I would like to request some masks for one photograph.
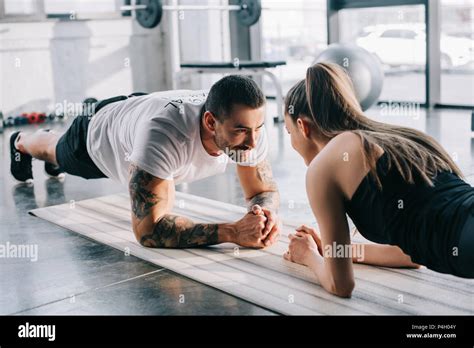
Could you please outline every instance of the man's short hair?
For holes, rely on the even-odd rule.
[[[224,121],[231,113],[234,105],[239,104],[255,109],[259,108],[265,104],[265,97],[262,91],[255,82],[251,78],[239,75],[229,75],[216,82],[210,89],[205,105],[205,110],[213,113],[220,122]]]

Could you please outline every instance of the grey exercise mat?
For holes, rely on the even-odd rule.
[[[96,241],[130,253],[135,256],[276,312],[289,315],[316,315],[320,314],[349,315],[375,314],[380,315],[427,314],[474,314],[474,281],[437,273],[427,270],[393,269],[355,264],[356,287],[351,299],[344,299],[331,295],[319,286],[315,277],[307,268],[283,260],[282,255],[287,250],[288,240],[287,235],[294,229],[295,224],[284,224],[280,242],[265,250],[254,250],[239,248],[231,244],[195,249],[153,249],[140,246],[135,240],[131,227],[129,196],[125,193],[32,210],[31,214],[83,235]],[[188,217],[197,222],[225,222],[238,220],[246,212],[244,208],[183,193],[177,192],[173,213]]]

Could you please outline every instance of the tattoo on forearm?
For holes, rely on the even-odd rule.
[[[217,244],[218,242],[218,224],[196,224],[184,217],[172,215],[164,215],[155,226],[153,232],[142,237],[141,244],[147,247],[180,248],[198,247],[201,246]]]
[[[257,204],[263,207],[271,210],[277,212],[279,207],[279,193],[276,191],[269,191],[267,192],[263,192],[259,194],[256,195],[250,199],[248,203],[248,206],[249,212],[253,205]]]
[[[218,224],[196,224],[187,218],[173,215],[166,214],[157,222],[150,233],[143,236],[139,242],[147,247],[181,248],[194,247],[217,244],[218,242]],[[151,209],[164,199],[147,188],[150,183],[153,179],[153,176],[135,165],[130,165],[130,179],[129,188],[132,205],[132,212],[137,219],[141,220],[150,214]]]
[[[138,219],[142,219],[149,214],[151,208],[160,202],[160,197],[156,194],[147,189],[146,186],[153,180],[153,176],[137,167],[136,165],[130,165],[130,179],[129,186],[130,196],[132,204],[132,212]]]
[[[277,186],[274,180],[273,179],[271,167],[268,160],[265,160],[261,162],[256,166],[257,176],[260,181],[271,188],[271,190],[275,191],[277,190]]]
[[[255,204],[258,204],[264,207],[275,211],[278,210],[279,204],[279,194],[277,186],[273,178],[270,164],[269,164],[268,160],[264,160],[256,166],[258,180],[259,179],[269,190],[256,195],[250,199],[248,203],[249,209]]]

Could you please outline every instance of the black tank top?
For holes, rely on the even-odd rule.
[[[377,161],[377,170],[382,186],[382,191],[378,188],[372,176],[368,174],[361,182],[350,201],[345,202],[346,212],[364,237],[376,243],[396,245],[412,258],[413,262],[424,265],[438,272],[455,274],[458,267],[455,256],[461,231],[469,216],[474,216],[474,188],[454,174],[449,172],[440,172],[433,180],[433,187],[426,184],[420,177],[415,175],[415,184],[406,183],[394,165],[388,170],[388,154],[384,153]]]

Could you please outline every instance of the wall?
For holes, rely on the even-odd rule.
[[[178,19],[180,50],[180,58],[181,62],[199,61],[203,62],[210,61],[220,62],[225,61],[231,61],[230,48],[229,13],[225,11],[209,10],[211,11],[189,11],[177,13]],[[213,82],[222,77],[222,74],[204,74],[181,79],[179,86],[180,88],[201,89],[206,89],[210,88]],[[183,0],[179,2],[182,5],[205,5],[206,3],[210,5],[224,5],[228,4],[228,0],[211,0],[207,1],[199,0]]]
[[[58,21],[0,23],[0,109],[6,115],[32,111],[50,111],[59,103],[79,103],[86,97],[95,97],[99,99],[139,91],[149,92],[171,88],[171,76],[168,64],[168,46],[165,20],[157,27],[151,30],[142,28],[133,20],[128,18],[110,20]]]

